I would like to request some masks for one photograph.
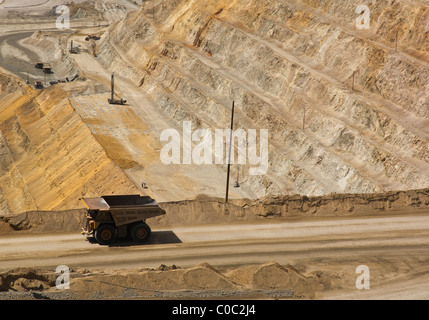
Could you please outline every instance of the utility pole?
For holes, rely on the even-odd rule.
[[[112,73],[111,78],[111,101],[115,100],[114,99],[114,73]]]
[[[231,123],[230,142],[229,151],[228,162],[227,175],[226,192],[225,201],[226,205],[228,203],[229,193],[229,187],[230,173],[231,159],[232,145],[233,141],[232,140],[233,134],[233,130],[234,114],[235,104],[233,100],[232,108],[231,119]]]
[[[396,32],[396,37],[395,48],[395,52],[397,52],[398,44],[398,37],[399,29],[397,29]]]
[[[305,119],[306,111],[306,107],[304,106],[303,116],[302,129],[303,131],[305,128]]]
[[[354,69],[352,76],[352,88],[353,92],[355,88],[355,81],[356,75],[358,72],[360,76],[360,70],[359,68],[355,70]]]

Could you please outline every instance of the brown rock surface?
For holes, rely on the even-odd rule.
[[[0,96],[10,100],[10,104],[2,105],[0,120],[0,146],[1,152],[0,199],[2,215],[11,215],[34,210],[61,210],[80,207],[79,200],[82,194],[93,195],[103,194],[134,193],[138,191],[119,167],[110,159],[67,100],[68,93],[58,87],[48,91],[38,92],[29,88],[21,89],[25,95],[17,95],[14,88],[23,88],[15,78],[1,76],[2,90]]]

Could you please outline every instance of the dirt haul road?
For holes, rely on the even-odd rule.
[[[242,266],[260,264],[274,261],[282,265],[290,265],[306,274],[313,272],[325,288],[316,294],[316,298],[364,298],[379,299],[390,298],[429,299],[429,211],[424,214],[390,217],[333,219],[267,224],[214,225],[208,226],[176,227],[169,230],[154,230],[150,242],[144,245],[137,245],[127,242],[108,247],[88,242],[79,234],[58,234],[7,236],[0,237],[0,271],[23,267],[55,270],[58,265],[65,265],[71,268],[81,268],[100,269],[106,274],[119,270],[129,270],[141,268],[152,268],[161,265],[172,265],[188,268],[204,261],[219,270],[228,270]],[[361,265],[368,266],[370,274],[370,290],[357,290],[356,281],[360,273],[356,273],[356,268]]]

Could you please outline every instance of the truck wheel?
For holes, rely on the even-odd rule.
[[[139,243],[146,241],[149,237],[151,233],[151,230],[149,226],[145,223],[141,222],[133,226],[130,231],[130,234],[132,238],[135,242],[141,242]]]
[[[112,225],[108,224],[101,224],[97,229],[95,233],[95,238],[99,244],[103,245],[107,245],[111,244],[115,242],[117,238],[117,232],[116,228]]]

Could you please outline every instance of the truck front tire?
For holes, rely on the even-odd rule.
[[[97,242],[101,245],[108,245],[112,244],[116,241],[117,237],[117,230],[113,225],[107,224],[101,224],[97,229],[95,233],[95,238]]]

